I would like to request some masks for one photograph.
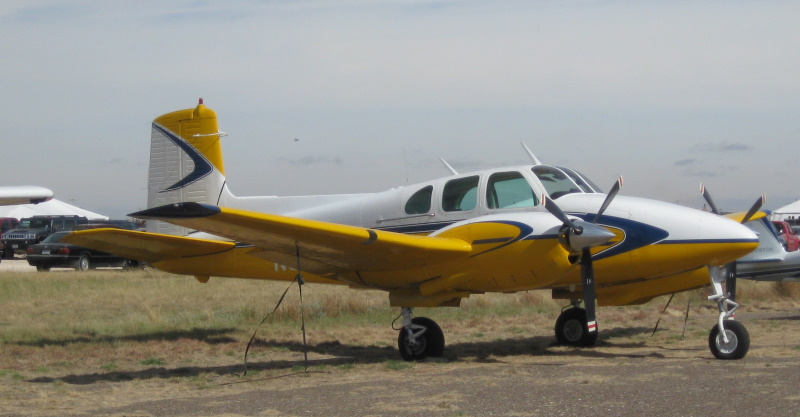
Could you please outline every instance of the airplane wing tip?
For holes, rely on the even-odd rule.
[[[216,206],[192,202],[184,202],[182,203],[175,203],[147,209],[140,211],[128,214],[130,217],[142,219],[163,219],[190,218],[205,217],[217,214],[221,212],[220,208]]]

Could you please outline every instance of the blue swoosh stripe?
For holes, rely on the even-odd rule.
[[[208,159],[187,142],[170,131],[160,125],[153,123],[153,128],[164,134],[167,138],[186,153],[192,160],[194,164],[194,168],[192,172],[177,182],[159,192],[167,192],[182,188],[195,182],[209,175],[213,170],[213,166]]]
[[[642,247],[661,242],[670,235],[666,230],[644,223],[626,219],[608,216],[601,216],[597,224],[613,227],[624,231],[624,236],[622,241],[615,245],[592,256],[595,261],[638,249]],[[594,218],[595,214],[589,213],[573,214],[572,215],[580,218],[586,221],[591,222]]]

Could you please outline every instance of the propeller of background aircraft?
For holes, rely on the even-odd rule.
[[[605,243],[615,236],[604,228],[596,225],[603,213],[608,207],[620,189],[623,181],[621,175],[607,195],[604,201],[591,223],[577,219],[573,220],[569,219],[553,200],[546,197],[544,203],[546,209],[564,224],[565,232],[565,239],[572,250],[581,253],[580,259],[581,271],[581,282],[583,291],[584,307],[586,311],[587,327],[590,333],[596,331],[596,306],[595,283],[593,264],[590,251],[592,247]]]
[[[736,297],[736,262],[732,262],[726,265],[726,288],[729,294],[730,300],[735,301]],[[754,203],[742,219],[740,223],[745,224],[758,212],[765,202],[766,197],[763,193]],[[710,194],[703,184],[701,182],[700,191],[701,193],[711,209],[712,213],[720,215],[722,214],[713,201]]]

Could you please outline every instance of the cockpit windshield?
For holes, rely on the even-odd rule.
[[[588,193],[603,192],[583,175],[571,169],[541,165],[537,165],[532,168],[533,172],[539,179],[552,199],[556,199],[564,195],[572,193]]]
[[[566,173],[584,192],[589,193],[604,193],[604,191],[583,174],[569,168],[561,167],[557,167]]]

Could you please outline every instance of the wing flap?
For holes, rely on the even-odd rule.
[[[289,257],[294,258],[299,250],[304,270],[323,275],[352,271],[394,270],[428,265],[466,257],[471,253],[471,245],[460,239],[409,235],[325,222],[213,206],[195,203],[179,203],[146,210],[130,215],[137,218],[157,219],[254,245],[260,249],[252,254],[274,261],[284,261]]]
[[[167,259],[179,257],[208,255],[235,248],[235,244],[231,242],[200,239],[120,229],[112,229],[92,229],[73,232],[65,236],[62,241],[73,244],[103,251],[127,258],[153,263]]]

